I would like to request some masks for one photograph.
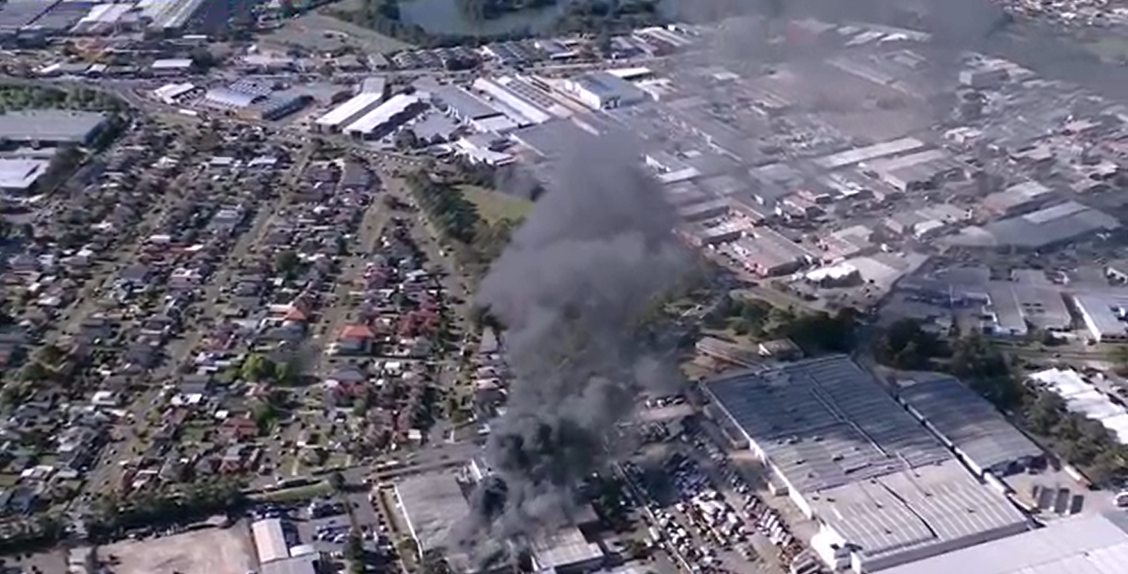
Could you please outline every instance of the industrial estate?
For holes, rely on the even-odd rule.
[[[592,29],[438,37],[415,45],[382,35],[415,24],[408,1],[274,2],[0,0],[0,572],[160,574],[488,573],[735,574],[1124,574],[1128,567],[1128,174],[1128,11],[1104,2],[988,4],[1002,24],[957,46],[930,6],[898,9],[884,21],[845,21],[839,11],[666,18],[642,0],[612,9],[501,1],[492,8],[516,18],[548,9]],[[646,253],[663,237],[691,262],[677,284],[613,330],[654,355],[586,367],[604,334],[568,331],[613,291],[645,288],[591,252]],[[579,223],[607,218],[570,188],[585,169],[642,176],[600,183],[622,234],[606,239]],[[546,293],[515,304],[529,324],[516,325],[483,291],[512,281],[590,289],[560,304]],[[575,152],[609,143],[628,149],[626,166],[578,165]],[[575,356],[541,358],[520,330],[555,331]],[[1049,52],[1039,33],[1089,52],[1069,52],[1068,79]],[[523,277],[491,273],[530,254],[545,259]],[[649,203],[624,209],[616,191],[639,180]],[[634,386],[605,380],[607,372],[677,383]],[[635,233],[636,217],[663,222],[659,240]]]

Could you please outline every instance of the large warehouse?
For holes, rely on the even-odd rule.
[[[86,144],[92,141],[108,123],[107,117],[102,113],[61,110],[36,110],[32,111],[14,111],[0,114],[0,139],[15,143],[40,144]]]
[[[316,130],[327,133],[340,133],[344,127],[353,123],[380,105],[383,98],[383,92],[362,92],[340,104],[316,120],[314,124]]]
[[[1080,516],[1053,523],[1048,527],[949,553],[888,570],[887,574],[1122,574],[1128,570],[1128,515],[1122,512]]]
[[[704,389],[778,481],[785,486],[792,501],[821,528],[812,541],[812,548],[831,568],[871,573],[1029,530],[1026,517],[1001,494],[977,480],[945,446],[888,394],[872,374],[846,356],[828,356],[738,373],[706,382]]]
[[[469,515],[470,509],[464,490],[471,488],[474,480],[479,480],[491,471],[478,460],[472,460],[465,472],[435,472],[411,476],[398,481],[395,486],[397,505],[420,552],[443,550],[447,560],[455,572],[468,572],[476,569],[467,555],[451,551],[452,533]],[[550,535],[543,536],[531,541],[532,559],[539,571],[555,571],[563,574],[598,570],[606,558],[599,544],[588,541],[577,526],[562,528]],[[594,512],[588,507],[574,517],[578,524],[585,524],[594,519]]]
[[[956,379],[949,376],[938,375],[926,380],[898,381],[901,385],[896,397],[909,411],[931,430],[969,466],[980,474],[990,473],[997,477],[1002,477],[1031,468],[1036,468],[1045,464],[1045,454],[1039,446],[1011,424],[989,403]]]
[[[428,473],[409,478],[396,483],[395,490],[398,505],[406,520],[408,528],[421,553],[442,548],[450,541],[448,539],[453,528],[468,516],[470,509],[456,473]]]
[[[417,92],[412,94],[398,94],[378,106],[344,128],[344,132],[353,137],[364,139],[379,139],[393,132],[398,127],[426,108],[430,95],[424,92]]]
[[[629,81],[607,72],[600,71],[584,75],[565,81],[565,89],[586,106],[596,110],[617,108],[632,105],[646,100],[649,95]]]

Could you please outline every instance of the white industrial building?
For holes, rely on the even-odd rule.
[[[0,192],[7,193],[18,193],[25,194],[31,191],[38,179],[45,174],[50,164],[48,160],[42,160],[19,158],[0,158]]]
[[[492,472],[480,459],[474,458],[463,470],[425,473],[403,478],[395,483],[396,506],[404,518],[409,532],[420,552],[442,551],[453,572],[465,573],[479,570],[469,556],[457,550],[451,533],[468,517],[470,510],[467,500],[468,490]],[[587,540],[578,526],[568,526],[529,541],[529,549],[536,571],[565,573],[597,571],[602,567],[605,557],[600,544]],[[576,524],[585,525],[599,519],[592,508],[588,506],[576,511],[572,517]],[[499,552],[504,552],[511,541],[499,541]]]
[[[814,160],[815,164],[825,169],[832,170],[855,165],[865,162],[901,154],[919,151],[926,147],[925,143],[915,138],[907,137],[863,147],[855,148],[833,154]]]
[[[1128,409],[1114,402],[1081,374],[1071,369],[1050,368],[1046,370],[1030,374],[1029,380],[1058,395],[1065,401],[1068,410],[1085,416],[1090,419],[1100,422],[1116,440],[1122,444],[1128,444]]]
[[[1128,341],[1128,294],[1122,294],[1118,292],[1107,292],[1081,293],[1073,296],[1074,306],[1080,314],[1092,339],[1098,342],[1117,342]]]
[[[330,133],[340,133],[344,127],[353,123],[377,107],[383,100],[383,91],[379,93],[364,91],[337,106],[324,115],[314,121],[315,128],[319,131]]]
[[[255,521],[252,525],[252,536],[259,561],[265,563],[290,557],[289,548],[282,527],[282,519],[274,518]]]
[[[887,570],[885,574],[1124,574],[1128,569],[1128,515],[1122,512],[1083,515],[1051,523],[1047,527],[934,557]]]
[[[632,105],[645,101],[648,97],[647,93],[629,81],[623,78],[608,72],[600,71],[573,78],[564,81],[565,90],[586,106],[596,110],[612,109]]]
[[[873,573],[1027,531],[1028,520],[1003,494],[979,481],[957,460],[953,452],[892,398],[870,372],[845,356],[829,356],[747,371],[707,381],[703,388],[735,429],[803,513],[818,524],[819,530],[810,543],[812,549],[831,569]]]
[[[417,92],[412,94],[398,94],[373,109],[345,127],[344,132],[353,137],[364,139],[378,139],[394,131],[399,126],[426,108],[430,95],[424,92]]]
[[[507,85],[514,82],[511,78],[477,78],[473,84],[473,88],[485,96],[491,105],[500,110],[507,116],[522,127],[537,124],[542,124],[548,122],[556,117],[547,109],[529,99],[518,94]]]

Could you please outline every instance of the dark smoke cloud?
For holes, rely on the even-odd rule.
[[[773,22],[777,27],[790,19],[812,18],[835,24],[866,23],[905,27],[930,33],[934,40],[918,48],[942,68],[958,66],[960,53],[974,51],[1011,60],[1049,79],[1068,81],[1088,87],[1107,97],[1120,99],[1128,97],[1128,68],[1104,64],[1075,40],[1055,30],[1049,24],[1011,17],[996,0],[671,0],[676,15],[690,22],[714,22],[720,19],[753,16],[763,18],[764,22],[742,24],[722,33],[717,48],[709,55],[720,59],[722,64],[729,61],[752,62],[768,57],[787,58],[778,49],[764,50],[763,29],[770,30]]]
[[[655,300],[675,284],[689,265],[688,253],[674,237],[675,213],[662,199],[658,185],[639,170],[639,157],[626,137],[608,136],[578,140],[558,165],[546,191],[481,285],[480,299],[505,325],[506,356],[513,373],[506,411],[492,426],[485,457],[496,474],[472,496],[472,518],[460,535],[470,541],[527,538],[569,521],[577,488],[592,472],[604,469],[609,456],[606,441],[618,424],[628,418],[642,389],[677,384],[677,369],[657,358],[636,335],[636,322]]]

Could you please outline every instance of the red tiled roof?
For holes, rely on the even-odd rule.
[[[374,332],[368,327],[364,325],[349,325],[342,329],[338,338],[341,339],[371,339],[375,338]]]

